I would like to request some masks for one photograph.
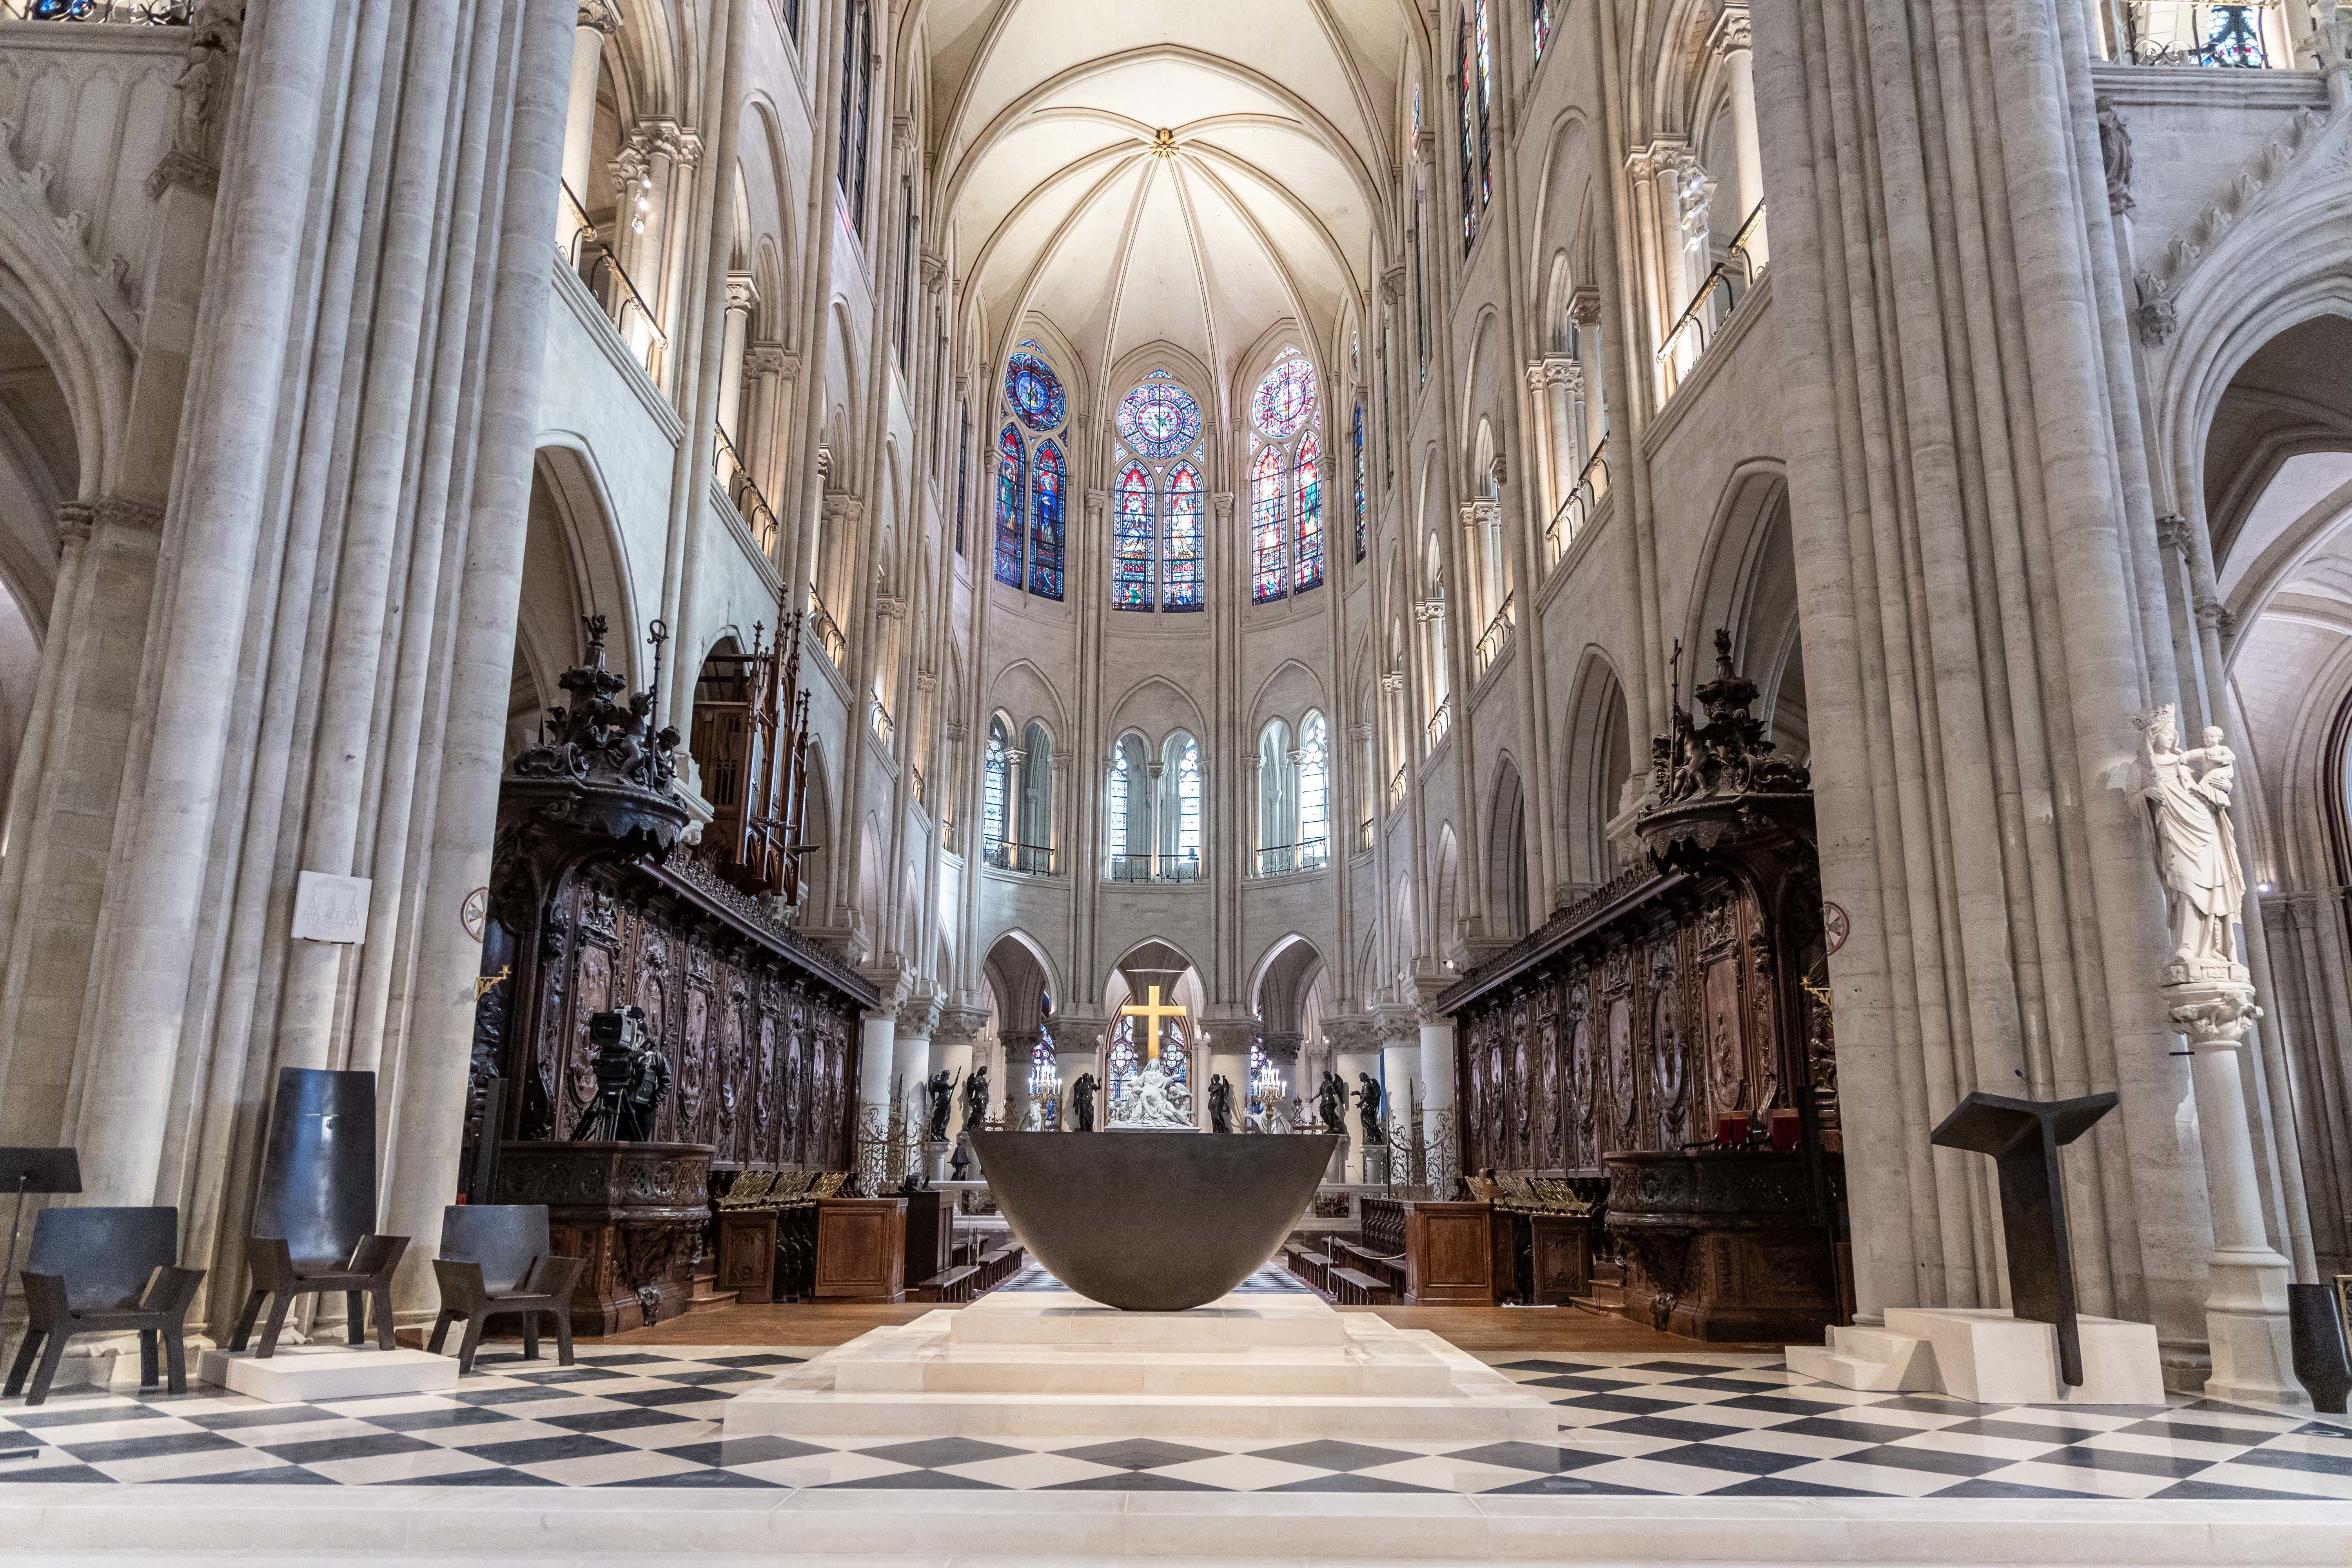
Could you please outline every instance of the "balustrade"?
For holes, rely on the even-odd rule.
[[[1391,810],[1402,805],[1405,798],[1409,779],[1409,767],[1405,764],[1400,764],[1391,778],[1389,789],[1389,800]]]
[[[1427,727],[1427,745],[1432,752],[1449,735],[1453,715],[1453,702],[1450,694],[1437,708],[1429,720]]]
[[[2121,32],[2107,40],[2112,59],[2144,66],[2241,68],[2292,68],[2295,63],[2292,24],[2278,0],[2242,0],[2216,5],[2200,0],[2127,0],[2110,16],[2109,26]]]
[[[1548,563],[1557,563],[1580,535],[1609,489],[1608,440],[1606,437],[1597,445],[1579,479],[1555,512],[1546,531]]]
[[[983,843],[982,857],[985,864],[998,869],[1029,875],[1053,875],[1055,867],[1055,852],[1051,847],[1024,844],[991,837]]]
[[[193,18],[196,0],[0,0],[0,19],[179,26],[190,26]]]
[[[845,637],[822,601],[812,589],[810,596],[809,626],[820,647],[837,669],[845,672],[846,667]]]
[[[1507,594],[1500,607],[1477,643],[1475,652],[1476,674],[1483,675],[1509,646],[1513,633],[1512,609],[1516,593]]]
[[[763,554],[773,561],[779,531],[775,514],[744,465],[742,459],[723,428],[714,426],[714,473]]]
[[[871,726],[876,736],[887,749],[893,744],[895,734],[894,721],[888,710],[877,695],[871,702]]]
[[[1197,850],[1180,853],[1135,855],[1114,855],[1110,857],[1107,879],[1122,883],[1160,882],[1194,883],[1202,879],[1201,859]]]
[[[1255,851],[1255,876],[1271,877],[1319,868],[1328,864],[1328,838],[1317,838],[1297,843],[1261,847]]]
[[[667,348],[667,339],[653,311],[613,250],[604,244],[576,195],[566,184],[562,186],[563,217],[568,231],[562,244],[568,262],[597,300],[620,337],[650,376]]]
[[[1759,201],[1721,258],[1710,268],[1685,310],[1664,337],[1656,356],[1664,382],[1663,395],[1671,398],[1681,380],[1706,353],[1710,341],[1730,321],[1765,270],[1752,248],[1762,234],[1766,215],[1765,204]]]

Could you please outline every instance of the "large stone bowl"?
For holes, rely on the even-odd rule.
[[[1304,1213],[1339,1141],[1332,1135],[1262,1135],[1123,1131],[1087,1133],[976,1132],[971,1141],[1001,1213],[1040,1263],[1072,1289],[1093,1300],[1129,1311],[1174,1311],[1216,1300],[1265,1264]]]

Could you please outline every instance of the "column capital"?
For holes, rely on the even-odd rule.
[[[1335,1053],[1361,1055],[1376,1052],[1380,1047],[1381,1038],[1379,1027],[1373,1016],[1327,1016],[1322,1021],[1321,1027],[1325,1041]]]
[[[919,984],[899,1003],[897,1011],[898,1028],[901,1037],[930,1038],[942,1015],[943,996],[935,985]]]
[[[774,374],[787,380],[796,380],[799,373],[799,356],[778,342],[770,341],[752,343],[746,351],[745,366],[747,373],[755,375]]]
[[[160,531],[164,515],[161,507],[112,496],[102,496],[88,501],[65,502],[58,507],[58,528],[60,543],[75,541],[88,542],[98,526],[150,532]]]
[[[1602,299],[1598,286],[1588,284],[1576,289],[1571,295],[1569,307],[1570,318],[1580,327],[1590,328],[1598,325],[1602,318]]]
[[[1230,522],[1234,515],[1236,500],[1235,492],[1213,492],[1211,497],[1213,509],[1221,526]]]
[[[1089,513],[1098,518],[1107,512],[1109,500],[1109,493],[1106,489],[1090,488],[1085,491],[1085,505]]]
[[[730,272],[727,277],[725,288],[725,309],[730,311],[740,310],[748,314],[757,307],[760,297],[755,279],[749,272]]]
[[[576,26],[580,30],[593,31],[607,37],[615,33],[621,25],[622,18],[614,0],[578,0]]]
[[[946,279],[946,265],[942,258],[927,251],[919,257],[919,275],[926,291],[936,291],[940,289]]]
[[[2156,533],[2159,545],[2186,557],[2189,554],[2191,541],[2189,521],[2179,513],[2164,513],[2156,518]]]
[[[990,1015],[987,1009],[955,1005],[943,1005],[937,1013],[931,1036],[935,1043],[950,1047],[971,1045],[986,1026]]]
[[[1737,0],[1725,5],[1711,30],[1707,40],[1709,48],[1719,57],[1725,58],[1749,51],[1753,46],[1748,5]]]
[[[1444,599],[1441,596],[1414,602],[1412,606],[1414,618],[1423,623],[1442,622],[1446,616],[1446,605]],[[1400,673],[1397,678],[1401,681],[1402,678]]]
[[[823,502],[824,515],[828,521],[856,525],[862,517],[863,504],[858,499],[845,495],[826,496]]]
[[[1406,268],[1402,264],[1384,269],[1380,279],[1381,297],[1392,304],[1403,300],[1407,282]]]

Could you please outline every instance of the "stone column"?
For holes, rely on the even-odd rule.
[[[562,179],[574,199],[584,205],[590,195],[595,101],[601,69],[601,53],[604,40],[618,30],[620,16],[614,0],[579,0],[566,118]],[[569,222],[559,217],[559,242],[568,250],[572,237]],[[569,210],[559,195],[559,211]]]
[[[280,401],[286,391],[285,355],[310,222],[313,169],[325,119],[329,57],[338,30],[298,22],[267,27],[241,69],[245,130],[215,237],[218,322],[178,486],[167,509],[166,544],[175,553],[177,580],[155,623],[156,716],[124,864],[137,894],[121,901],[94,1023],[78,1131],[87,1204],[142,1205],[157,1202],[173,1064],[184,1018],[240,658]]]
[[[1033,1098],[1030,1082],[1034,1066],[1035,1030],[1001,1030],[997,1037],[1002,1063],[1000,1100],[1003,1108],[1003,1121],[1006,1130],[1018,1131],[1024,1125]]]
[[[443,1210],[457,1191],[464,1110],[467,1095],[480,941],[457,917],[470,891],[488,883],[509,707],[534,441],[538,429],[550,289],[544,218],[553,199],[562,142],[562,60],[574,8],[560,0],[530,0],[514,110],[481,395],[482,411],[457,596],[430,852],[409,994],[411,1033],[397,1088],[383,1198],[387,1228],[413,1237],[401,1271],[397,1301],[405,1311],[426,1305]]]
[[[1743,224],[1764,200],[1763,160],[1759,132],[1748,11],[1747,4],[1727,4],[1717,19],[1709,41],[1722,61],[1733,125],[1737,165],[1735,182],[1740,220]],[[1759,224],[1748,243],[1753,267],[1760,272],[1769,260],[1765,225]]]
[[[1419,1024],[1412,1012],[1383,1010],[1377,1016],[1381,1058],[1375,1078],[1382,1085],[1384,1110],[1397,1139],[1410,1141],[1410,1128],[1406,1125],[1407,1107],[1425,1101]],[[1351,1096],[1349,1119],[1361,1151],[1372,1147],[1352,1097],[1360,1085],[1351,1077],[1348,1082]],[[1367,1156],[1359,1159],[1360,1180],[1370,1182],[1381,1177]]]
[[[1608,436],[1610,429],[1601,365],[1605,350],[1602,299],[1598,288],[1580,289],[1571,300],[1570,314],[1577,326],[1583,395],[1578,399],[1579,426],[1582,435],[1578,478]],[[1596,475],[1596,489],[1601,489]]]
[[[1100,1016],[1056,1012],[1048,1026],[1055,1047],[1057,1074],[1061,1087],[1060,1125],[1066,1130],[1075,1128],[1076,1119],[1067,1099],[1080,1075],[1091,1072],[1097,1079],[1096,1124],[1098,1129],[1106,1123],[1108,1112],[1107,1075],[1103,1053],[1108,1021]]]
[[[1423,1097],[1420,1127],[1428,1151],[1428,1180],[1436,1196],[1446,1196],[1457,1170],[1458,1142],[1453,1125],[1455,1113],[1455,1024],[1451,1017],[1424,1013],[1418,1030]]]
[[[855,1162],[859,1187],[867,1192],[884,1191],[890,1184],[887,1149],[893,1076],[897,1067],[895,1007],[886,995],[884,1007],[862,1015]]]
[[[1258,1020],[1235,1009],[1211,1009],[1217,1016],[1203,1016],[1203,1035],[1208,1044],[1194,1069],[1198,1083],[1196,1098],[1204,1131],[1213,1125],[1210,1116],[1208,1092],[1210,1079],[1220,1073],[1233,1084],[1234,1095],[1234,1123],[1237,1133],[1245,1123],[1251,1048],[1263,1028]]]
[[[897,1009],[892,1072],[899,1109],[905,1120],[906,1156],[919,1170],[927,1100],[924,1090],[929,1070],[932,1034],[940,1011],[940,998],[935,989],[919,988]],[[893,1184],[905,1173],[894,1170],[888,1173]]]
[[[751,274],[730,272],[725,281],[725,310],[718,385],[717,425],[736,450],[740,464],[748,471],[749,464],[741,410],[745,364],[751,321],[760,296]],[[730,489],[733,474],[720,476]]]
[[[1325,1018],[1324,1035],[1331,1048],[1331,1068],[1351,1090],[1358,1085],[1360,1075],[1370,1075],[1377,1082],[1383,1077],[1382,1040],[1373,1021],[1367,1019]],[[1349,1142],[1344,1180],[1352,1183],[1363,1182],[1364,1130],[1350,1100],[1346,1116]],[[1307,1114],[1319,1124],[1313,1098],[1321,1086],[1318,1083],[1302,1084],[1302,1097],[1307,1100]]]

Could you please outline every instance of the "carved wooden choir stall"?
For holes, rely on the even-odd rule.
[[[1678,710],[1675,732],[1655,742],[1648,802],[1636,822],[1652,860],[1557,913],[1541,930],[1468,975],[1439,1002],[1456,1020],[1463,1169],[1605,1182],[1605,1249],[1623,1255],[1627,1313],[1659,1328],[1713,1341],[1807,1341],[1841,1318],[1842,1167],[1828,1008],[1806,984],[1824,973],[1825,942],[1808,781],[1801,768],[1775,756],[1748,710],[1757,688],[1731,671],[1727,638],[1718,636],[1717,677],[1693,693],[1710,719],[1698,727]]]
[[[475,1034],[468,1161],[474,1201],[549,1204],[557,1250],[589,1260],[573,1303],[576,1332],[606,1334],[684,1311],[697,1261],[711,1251],[709,1177],[743,1172],[846,1171],[853,1162],[859,1012],[877,1000],[871,985],[784,923],[795,881],[806,754],[796,635],[729,662],[747,699],[740,713],[712,719],[704,775],[726,780],[732,814],[698,850],[677,850],[688,811],[673,786],[676,731],[659,729],[651,689],[617,701],[626,683],[606,667],[602,617],[590,621],[588,662],[562,678],[570,706],[551,710],[541,742],[518,755],[502,784]],[[582,1137],[600,1090],[590,1018],[631,1008],[641,1011],[642,1067],[625,1092],[644,1123],[632,1142]]]

